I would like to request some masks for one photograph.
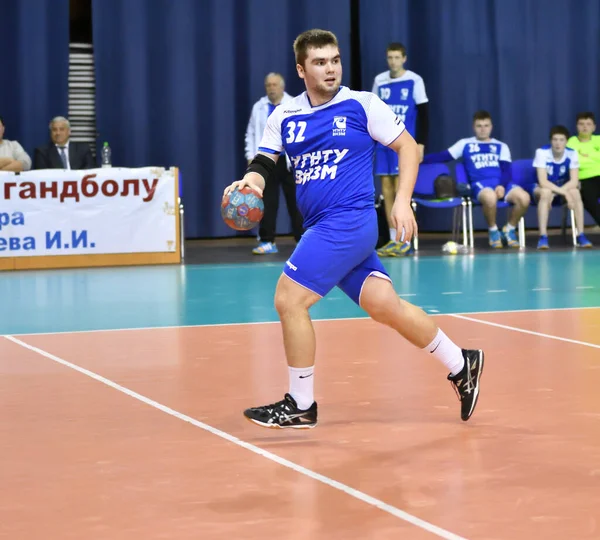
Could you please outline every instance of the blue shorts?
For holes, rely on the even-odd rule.
[[[377,143],[375,150],[375,176],[395,176],[399,174],[399,160],[397,152],[379,143]]]
[[[286,263],[284,272],[291,280],[323,297],[337,286],[358,305],[363,284],[368,277],[372,275],[391,280],[375,251],[375,247],[378,237],[378,227],[375,209],[357,211],[346,211],[322,220],[305,232],[296,248]]]

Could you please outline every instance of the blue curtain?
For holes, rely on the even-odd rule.
[[[2,53],[2,82],[0,86],[0,113],[6,124],[5,139],[18,140],[32,158],[35,147],[47,142],[49,138],[48,124],[52,117],[59,115],[68,116],[69,11],[69,0],[0,0],[0,49]]]
[[[107,140],[111,146],[114,164],[118,166],[180,166],[183,181],[187,238],[230,236],[234,234],[220,219],[219,205],[224,187],[244,173],[244,135],[252,104],[264,95],[263,77],[270,71],[280,71],[286,79],[287,89],[293,96],[304,90],[296,75],[292,44],[297,34],[312,27],[322,27],[336,32],[345,55],[345,85],[350,80],[350,3],[346,0],[110,0],[93,0],[93,28],[97,92],[97,125],[101,142]],[[283,218],[278,224],[278,231],[289,232],[289,220]]]
[[[536,148],[547,143],[549,128],[559,122],[575,132],[575,116],[578,111],[591,110],[600,115],[600,3],[596,0],[580,0],[575,3],[564,0],[463,0],[457,1],[421,0],[417,2],[408,0],[360,0],[361,71],[363,88],[370,90],[375,74],[386,70],[385,49],[390,41],[402,41],[408,48],[407,68],[419,73],[424,79],[430,102],[431,118],[428,151],[439,151],[447,148],[458,139],[472,135],[472,114],[478,109],[488,109],[494,119],[494,135],[508,144],[515,159],[533,157]]]

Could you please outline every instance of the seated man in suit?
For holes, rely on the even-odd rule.
[[[51,169],[56,168],[60,169],[73,170],[92,169],[96,167],[89,145],[87,143],[75,142],[70,142],[70,123],[65,117],[55,117],[49,124],[51,142],[35,149],[33,169]]]

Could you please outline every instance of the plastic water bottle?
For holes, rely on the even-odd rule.
[[[112,167],[111,158],[111,150],[109,145],[108,142],[104,142],[103,147],[101,153],[101,166],[104,168],[108,168]]]

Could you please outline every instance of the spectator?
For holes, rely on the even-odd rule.
[[[417,141],[422,160],[428,132],[428,99],[422,77],[412,71],[404,69],[404,65],[407,60],[406,47],[400,43],[390,43],[386,50],[387,63],[390,70],[380,73],[375,77],[372,91],[388,105],[405,125],[407,130]],[[399,162],[397,153],[377,142],[375,157],[375,176],[381,177],[381,187],[384,200],[385,213],[390,231],[390,241],[380,248],[377,252],[379,256],[400,256],[408,254],[410,250],[410,243],[395,242],[396,232],[391,223],[391,213],[397,191],[399,168]]]
[[[4,139],[5,126],[3,118],[0,116],[0,171],[8,171],[19,172],[31,170],[31,158],[17,141],[13,141]]]
[[[275,240],[277,215],[279,207],[280,186],[283,191],[291,221],[294,238],[299,241],[303,231],[303,221],[296,204],[296,185],[290,162],[286,155],[286,159],[280,159],[267,181],[263,193],[264,215],[259,227],[259,244],[252,252],[257,255],[273,254],[278,252]],[[269,115],[280,105],[289,102],[292,98],[285,90],[285,80],[279,73],[269,73],[265,79],[266,95],[254,104],[246,131],[245,142],[245,155],[249,164],[259,150],[259,146]]]
[[[34,158],[34,169],[52,169],[81,170],[92,169],[96,167],[89,145],[86,143],[70,141],[70,123],[66,118],[58,116],[54,118],[49,125],[51,142],[35,149]]]
[[[423,163],[440,163],[462,158],[471,188],[473,198],[482,204],[484,215],[488,225],[489,245],[493,248],[501,248],[505,242],[509,247],[519,247],[516,228],[520,219],[526,212],[531,200],[528,192],[512,182],[510,150],[506,144],[490,137],[493,128],[491,116],[487,111],[479,111],[474,114],[473,121],[474,137],[461,139],[446,151],[425,156]],[[497,202],[504,200],[513,205],[506,225],[501,234],[496,223]]]
[[[581,195],[584,207],[591,215],[597,224],[600,225],[600,135],[593,135],[596,129],[595,118],[593,112],[582,112],[577,115],[577,136],[573,136],[567,141],[567,146],[577,151],[579,159],[579,179],[581,183]]]
[[[552,128],[550,132],[550,144],[537,149],[533,164],[536,169],[537,181],[529,192],[536,199],[538,206],[538,219],[540,236],[537,247],[539,249],[549,249],[549,243],[547,233],[547,227],[550,209],[554,198],[557,194],[575,213],[575,221],[578,231],[577,242],[580,247],[592,247],[591,242],[583,235],[584,225],[584,212],[582,200],[579,188],[579,162],[577,152],[571,148],[567,148],[567,141],[569,133],[566,127],[558,125]]]

